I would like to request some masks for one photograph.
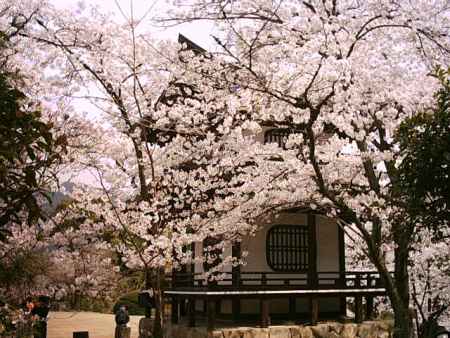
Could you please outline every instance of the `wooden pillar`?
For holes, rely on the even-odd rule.
[[[174,324],[178,324],[179,320],[179,302],[177,298],[173,296],[172,300],[171,317],[171,322]]]
[[[314,214],[310,212],[307,217],[308,227],[308,240],[309,244],[308,265],[308,284],[311,289],[316,289],[318,284],[317,267],[317,250],[316,227],[316,219]]]
[[[319,317],[319,301],[317,297],[313,296],[311,296],[309,300],[310,304],[311,321],[311,325],[316,325],[318,321]]]
[[[371,295],[365,297],[366,299],[366,320],[368,320],[372,319],[373,316],[374,300],[373,296],[369,296]]]
[[[221,311],[221,305],[222,303],[220,299],[216,299],[218,300],[215,300],[214,305],[215,303],[215,311],[216,315],[220,315]]]
[[[356,296],[355,297],[355,322],[357,323],[361,323],[363,320],[363,311],[362,300],[362,296],[358,295]]]
[[[261,327],[263,328],[267,328],[270,324],[270,323],[269,304],[267,299],[266,298],[262,298],[260,303],[261,319]]]
[[[187,313],[186,304],[186,299],[183,299],[183,297],[180,301],[179,305],[180,309],[180,315],[181,317],[185,317]]]
[[[195,299],[191,298],[189,298],[188,301],[188,326],[191,327],[195,327],[196,325],[195,310],[196,312],[195,305]]]
[[[241,312],[241,303],[239,297],[232,297],[232,316],[235,323],[239,320]],[[241,269],[240,265],[232,267],[232,283],[233,289],[238,290],[241,284],[240,279]],[[235,242],[232,247],[232,257],[240,259],[241,257],[241,247],[240,242]]]
[[[343,289],[346,287],[345,266],[345,236],[343,228],[337,223],[338,231],[339,263],[339,287]],[[345,316],[347,312],[347,300],[345,296],[341,296],[339,301],[340,303],[340,315]]]
[[[318,287],[317,259],[317,249],[316,226],[316,215],[309,211],[307,218],[308,228],[309,255],[308,256],[308,287],[312,290],[316,290]],[[309,303],[311,318],[311,325],[315,325],[317,323],[319,315],[319,305],[317,297],[311,296],[309,299]]]
[[[191,263],[190,266],[190,271],[189,286],[194,286],[195,282],[195,263]],[[194,262],[196,257],[196,252],[197,246],[195,242],[194,242],[190,244],[191,248],[191,254],[192,262]]]
[[[289,298],[289,319],[291,320],[295,320],[296,318],[296,298],[292,296],[290,297]]]
[[[207,330],[208,332],[212,332],[215,328],[215,327],[216,307],[217,301],[216,301],[212,299],[207,299]]]

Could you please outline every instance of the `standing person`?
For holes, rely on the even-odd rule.
[[[115,338],[122,338],[124,334],[125,331],[127,331],[127,324],[129,321],[129,317],[128,310],[126,306],[127,305],[121,305],[118,310],[115,316],[116,325],[115,334]]]
[[[49,311],[48,297],[44,296],[39,296],[37,304],[36,302],[31,312],[33,316],[34,321],[33,330],[34,338],[47,338],[47,318]]]

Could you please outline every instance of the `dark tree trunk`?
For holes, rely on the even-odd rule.
[[[410,240],[411,236],[411,227],[406,224],[395,224],[393,228],[394,240],[396,247],[394,252],[395,254],[394,286],[396,291],[391,299],[394,312],[395,325],[393,338],[410,338],[414,337],[414,332],[413,319],[409,307],[410,297],[409,290],[410,292],[408,265]]]
[[[394,241],[396,245],[394,252],[395,256],[394,278],[393,279],[386,266],[386,262],[382,252],[379,251],[379,246],[375,245],[373,241],[366,241],[368,245],[369,258],[376,267],[384,284],[393,309],[395,322],[394,327],[393,338],[413,338],[415,335],[412,316],[410,312],[409,303],[410,298],[409,291],[409,274],[408,269],[409,249],[411,234],[411,228],[402,224],[398,224],[394,226]]]
[[[164,269],[156,269],[152,270],[146,269],[145,274],[145,288],[153,290],[154,301],[155,307],[155,316],[153,326],[153,338],[163,338],[163,322],[164,310],[163,291],[163,287]]]

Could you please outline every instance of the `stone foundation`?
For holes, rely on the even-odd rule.
[[[367,321],[360,324],[344,324],[332,322],[319,324],[315,326],[287,325],[279,326],[271,326],[267,328],[242,327],[236,328],[227,328],[217,329],[208,335],[206,328],[199,327],[191,328],[181,325],[174,325],[168,328],[165,337],[168,338],[392,338],[393,321]]]

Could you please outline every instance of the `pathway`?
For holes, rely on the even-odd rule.
[[[110,314],[104,314],[92,312],[50,312],[48,324],[48,338],[73,338],[73,331],[89,331],[89,338],[110,338],[114,337],[115,322],[114,321],[114,315]],[[131,327],[131,338],[138,338],[138,323],[141,316],[130,316],[130,323],[127,325]]]

